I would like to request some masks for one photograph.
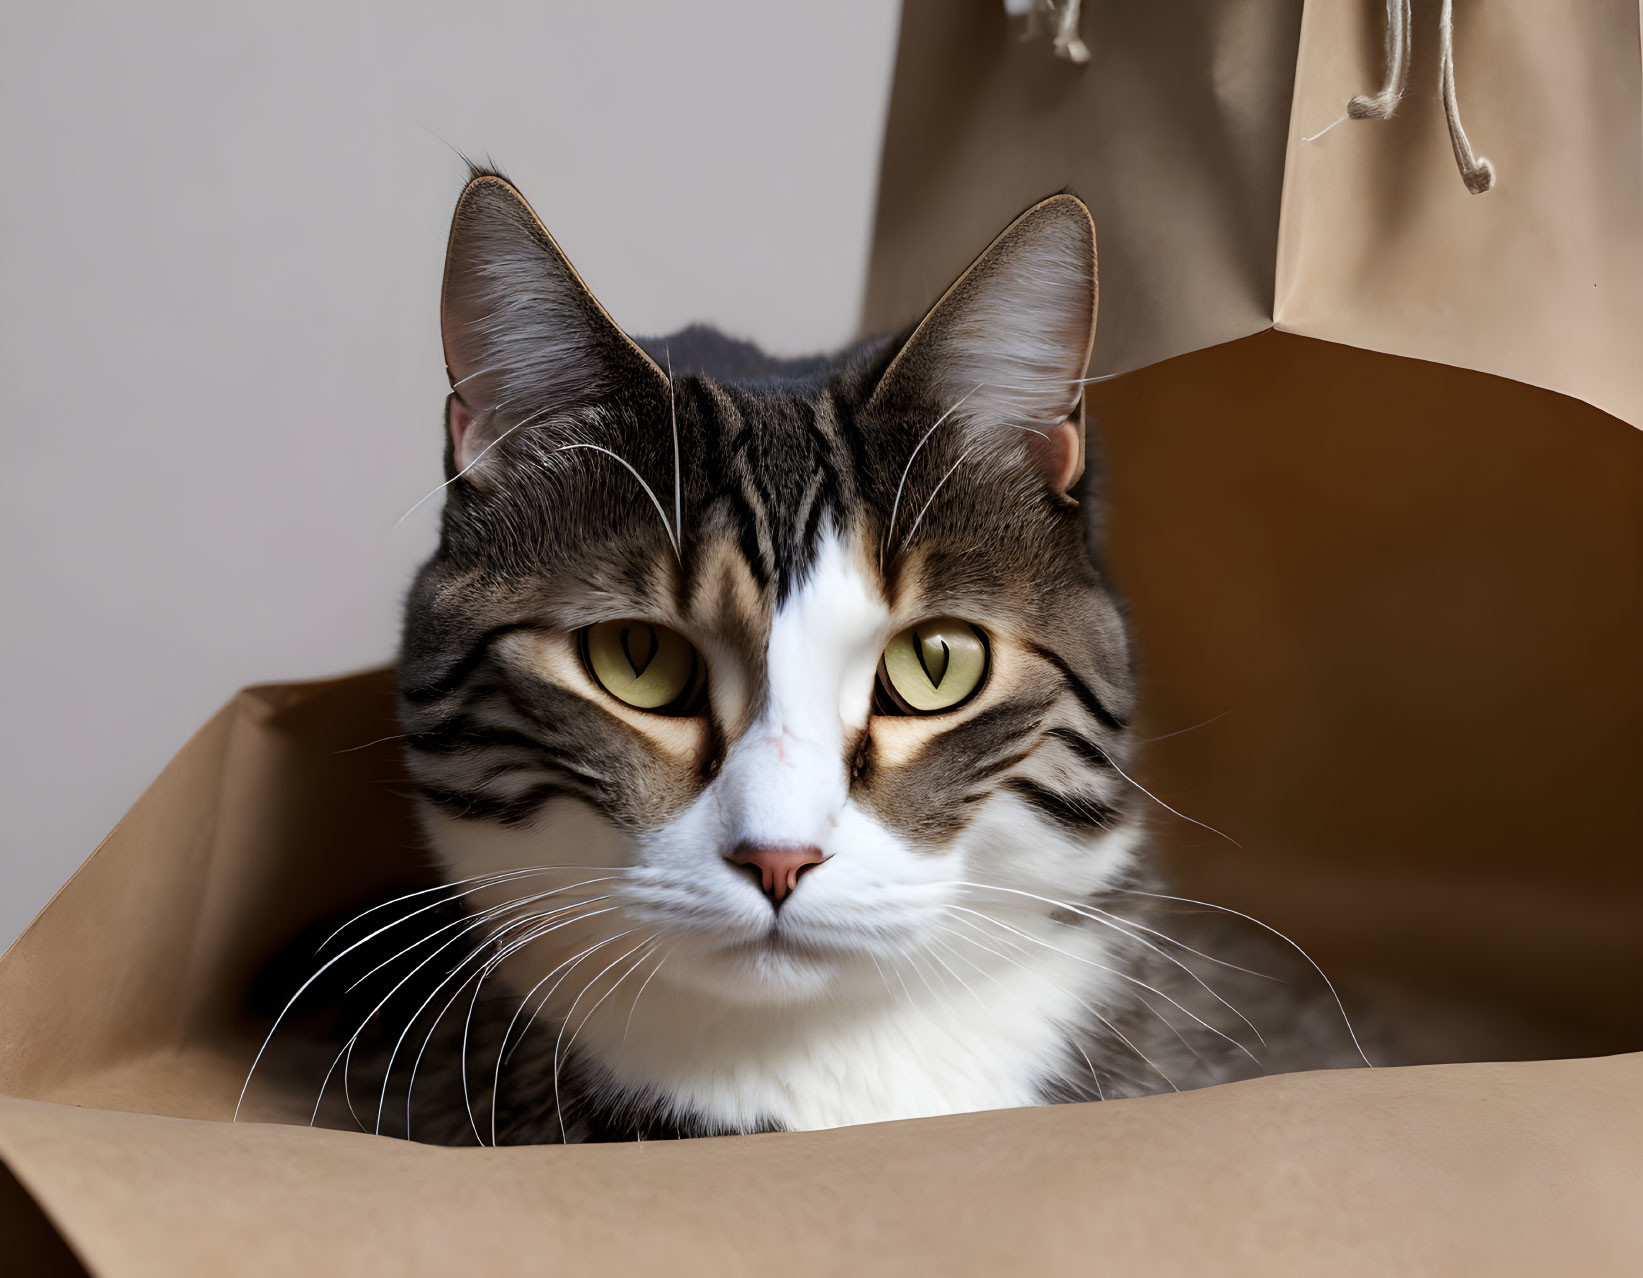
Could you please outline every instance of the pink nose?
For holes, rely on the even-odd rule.
[[[742,843],[724,858],[734,865],[745,866],[759,879],[761,888],[774,904],[778,905],[795,890],[798,879],[802,874],[827,859],[819,848],[812,846],[771,846]]]

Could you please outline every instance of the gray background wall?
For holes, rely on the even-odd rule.
[[[790,353],[844,341],[856,320],[896,21],[895,0],[786,4],[757,0],[403,4],[305,1],[272,6],[32,0],[0,14],[0,372],[5,484],[0,505],[1,721],[0,946],[19,932],[193,730],[241,684],[330,674],[388,658],[407,575],[431,546],[438,501],[396,527],[396,519],[441,479],[439,417],[444,389],[436,304],[446,221],[464,169],[450,147],[497,160],[518,181],[607,306],[628,327],[654,333],[701,317]]]

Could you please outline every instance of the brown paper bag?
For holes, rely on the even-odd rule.
[[[1285,331],[1499,374],[1582,398],[1638,426],[1643,419],[1643,106],[1638,5],[1632,0],[1459,0],[1453,15],[1454,79],[1467,133],[1496,170],[1494,188],[1473,196],[1459,176],[1439,92],[1440,0],[1415,0],[1409,25],[1407,89],[1392,118],[1340,120],[1351,98],[1382,86],[1385,9],[1381,0],[1179,0],[1164,5],[1085,0],[1082,33],[1092,59],[1082,67],[1053,57],[1047,40],[1024,41],[994,0],[906,0],[884,156],[864,327],[876,333],[907,323],[1010,217],[1045,192],[1068,186],[1091,203],[1101,240],[1102,312],[1091,374],[1120,372],[1275,326]]]
[[[570,1148],[440,1149],[306,1126],[313,1087],[270,1073],[228,1122],[266,1020],[246,1011],[254,974],[302,927],[425,875],[401,783],[389,673],[246,691],[205,725],[0,964],[0,1257],[21,1272],[120,1275],[541,1273],[834,1273],[1635,1274],[1643,1257],[1643,1053],[1643,948],[1643,811],[1634,799],[1643,739],[1643,440],[1616,416],[1524,382],[1544,382],[1638,419],[1602,342],[1626,337],[1623,299],[1560,300],[1544,242],[1505,269],[1511,297],[1467,273],[1469,225],[1501,252],[1522,251],[1555,189],[1527,194],[1534,162],[1565,166],[1563,222],[1608,238],[1580,242],[1611,274],[1635,268],[1616,192],[1636,166],[1636,9],[1599,5],[1555,31],[1528,4],[1460,5],[1456,47],[1471,129],[1499,171],[1495,191],[1467,195],[1414,97],[1401,120],[1342,124],[1299,155],[1289,110],[1308,135],[1379,78],[1377,7],[1243,1],[1087,6],[1085,72],[1010,43],[992,4],[911,2],[904,25],[869,308],[882,324],[904,320],[1028,197],[1069,182],[1096,202],[1103,240],[1103,332],[1089,410],[1104,428],[1109,567],[1129,597],[1142,663],[1147,788],[1240,846],[1159,811],[1159,832],[1182,892],[1255,913],[1305,945],[1342,985],[1378,1000],[1434,1065],[1286,1077],[1143,1100],[980,1114],[805,1134]],[[1631,117],[1562,151],[1548,126],[1618,90],[1568,82],[1581,57],[1630,53]],[[1557,90],[1538,130],[1489,126],[1511,72]],[[1437,364],[1269,331],[1278,326],[1445,361]],[[749,1204],[774,1186],[787,1197],[777,1213]],[[1579,166],[1610,144],[1608,176]]]

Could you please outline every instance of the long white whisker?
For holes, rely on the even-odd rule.
[[[660,947],[656,932],[651,937],[626,953],[631,954],[641,949],[645,950],[635,961],[612,985],[610,989],[589,1009],[565,1046],[565,1052],[567,1059],[578,1033],[588,1022],[601,1004],[622,984],[650,959]],[[639,989],[642,993],[643,983]]]
[[[901,543],[902,548],[909,544],[930,507],[943,486],[967,457],[981,446],[980,440],[963,451],[935,485]]]
[[[384,1075],[375,1129],[380,1134],[383,1113],[394,1061],[405,1039],[422,1013],[442,989],[467,963],[493,945],[497,944],[508,931],[521,927],[535,927],[566,914],[570,914],[611,898],[607,895],[578,901],[544,912],[532,913],[501,925],[479,946],[454,967],[429,994],[408,1020],[390,1053]],[[503,906],[494,907],[476,920],[475,926],[482,925],[498,915],[527,907],[542,898],[532,897]],[[407,1102],[408,1112],[410,1100],[408,1092]],[[562,921],[572,923],[573,918]],[[412,1083],[414,1087],[414,1068]]]
[[[1038,977],[1070,997],[1128,1048],[1132,1053],[1157,1074],[1175,1093],[1181,1090],[1166,1073],[1088,1002],[1047,977],[1022,963],[998,952],[968,936],[961,937],[984,950]]]
[[[1137,995],[1137,1001],[1172,1033],[1187,1051],[1202,1065],[1207,1065],[1203,1056],[1189,1041],[1183,1032],[1165,1014],[1143,995]]]
[[[469,982],[480,977],[484,969],[480,967],[475,969],[459,983],[431,1022],[413,1062],[407,1086],[405,1113],[405,1140],[411,1140],[415,1080],[422,1060],[439,1026]]]
[[[483,979],[488,969],[485,965],[481,965],[459,983],[433,1020],[414,1059],[407,1090],[406,1103],[406,1139],[410,1138],[415,1079],[421,1062],[439,1026],[470,981]],[[456,975],[460,967],[447,976],[447,981]],[[493,938],[486,944],[494,944],[497,938]]]
[[[936,421],[919,439],[910,453],[898,483],[883,543],[880,550],[879,561],[882,569],[885,552],[893,539],[901,498],[913,462],[935,431],[974,394],[983,389],[1038,390],[1039,386],[1025,386],[983,381],[976,384],[940,416]],[[1028,374],[1023,380],[1055,385],[1078,386],[1106,381],[1121,375],[1116,373],[1091,377],[1071,379],[1051,378],[1036,379]],[[956,462],[940,482],[944,483],[956,467]],[[1045,433],[1026,427],[1016,427],[1039,435]],[[903,546],[911,539],[912,529],[903,540]]]
[[[869,952],[868,957],[873,964],[881,979],[881,983],[884,987],[887,998],[890,1002],[894,1002],[894,996],[887,979],[880,965],[876,956]]]
[[[1028,373],[1019,375],[1023,381],[1054,385],[1086,385],[1104,382],[1125,375],[1122,373],[1117,373],[1070,379],[1048,376],[1039,377]],[[1028,387],[1010,386],[997,383],[988,385],[996,385],[1006,389],[1038,389],[1037,386]]]
[[[902,991],[910,1009],[933,1030],[947,1038],[972,1058],[979,1061],[979,1055],[974,1047],[962,1038],[951,1028],[938,1025],[924,1010],[913,996],[900,972],[900,966],[891,958],[891,971]],[[951,1002],[937,993],[915,962],[914,970],[938,1008],[949,1013],[953,1011]],[[910,950],[906,956],[909,962],[913,963],[914,955]],[[877,958],[873,964],[878,967]],[[880,972],[882,981],[883,972],[881,967]]]
[[[1111,757],[1110,752],[1107,756],[1109,765],[1119,776],[1155,803],[1177,817],[1212,833],[1241,849],[1242,845],[1224,832],[1195,818],[1188,816],[1161,799],[1128,775]]]
[[[1177,1093],[1181,1090],[1173,1081],[1171,1077],[1154,1062],[1134,1043],[1106,1018],[1092,1010],[1092,1014],[1101,1024],[1142,1061],[1157,1074]]]
[[[1095,1087],[1098,1101],[1105,1101],[1104,1091],[1098,1074],[1091,1060],[1080,1043],[1073,1039],[1073,1045],[1085,1062],[1091,1073],[1092,1081]]]
[[[1238,1049],[1259,1069],[1263,1068],[1259,1060],[1244,1044],[1205,1021],[1166,993],[1132,975],[1121,970],[1072,953],[1041,938],[1015,928],[980,911],[972,911],[963,906],[949,905],[942,908],[949,910],[961,910],[975,914],[993,924],[1074,961],[1083,963],[1106,972],[1132,984],[1164,1000],[1203,1028]]]
[[[668,377],[675,478],[674,495],[674,521],[676,553],[682,552],[682,473],[676,407],[676,397],[671,364],[670,349],[664,346]]]
[[[1116,917],[1093,907],[1086,908],[1067,902],[1016,889],[967,881],[953,881],[955,886],[1004,893],[1028,898],[1059,909],[1063,909],[1119,932],[1156,953],[1182,970],[1212,997],[1230,1011],[1252,1031],[1265,1048],[1266,1043],[1258,1028],[1241,1012],[1217,992],[1189,967],[1157,945],[1124,929]],[[1175,942],[1190,953],[1199,953],[1188,946]],[[1137,923],[1142,930],[1155,931]]]
[[[443,925],[384,960],[354,980],[347,988],[349,992],[395,961],[444,932],[457,928],[467,931],[472,929],[464,924],[475,926],[498,916],[582,887],[612,880],[621,876],[602,876],[562,888],[510,900],[489,908],[474,915],[468,915]]]
[[[648,986],[665,964],[677,950],[676,945],[665,954],[641,984],[635,996],[626,1019],[622,1041],[622,1047],[626,1046],[631,1029],[634,1015],[640,999]]]
[[[679,540],[660,501],[654,491],[633,466],[613,450],[594,443],[572,443],[559,446],[553,450],[554,454],[581,449],[589,449],[605,455],[617,461],[634,477],[654,506],[664,526],[677,558],[682,564],[682,555]]]
[[[897,964],[891,959],[891,972],[900,986],[910,1008],[929,1026],[938,1033],[943,1033],[949,1038],[958,1041],[950,1030],[944,1030],[934,1022],[913,997],[902,976]],[[975,1055],[974,1050],[965,1045],[971,1056]]]
[[[978,440],[963,451],[936,484],[901,542],[902,550],[909,544],[942,487],[968,456],[982,446],[983,441]],[[1045,432],[1014,423],[1003,423],[1012,428],[1032,434],[1043,436]]]
[[[981,966],[962,952],[940,940],[936,940],[947,952],[966,964],[979,974],[997,983],[1000,979],[997,974]],[[965,939],[953,928],[944,924],[937,924],[938,929],[945,934]]]
[[[514,1051],[519,1051],[519,1045],[526,1037],[527,1033],[531,1032],[531,1028],[536,1022],[537,1015],[541,1015],[542,1009],[550,998],[559,987],[560,982],[564,981],[565,977],[561,976],[559,981],[555,981],[553,986],[536,1006],[536,1012],[532,1012],[531,1017],[527,1021],[519,1034],[519,1038],[514,1038],[513,1045],[506,1052],[506,1057],[498,1049],[498,1070],[504,1064],[513,1062]],[[539,989],[541,989],[542,982],[537,982],[537,986],[532,988],[531,994],[527,994],[519,1005],[519,1009],[522,1012],[531,999],[531,995]],[[562,968],[565,968],[565,976],[570,976],[570,969],[577,963],[578,959],[567,959],[568,966],[564,963],[558,965]],[[638,928],[629,928],[620,936],[631,936]],[[594,949],[598,949],[601,945],[605,945],[605,941],[601,942],[582,953],[590,953]],[[550,971],[546,976],[542,977],[542,981],[547,981],[547,976],[552,976],[559,968],[554,968],[554,971]],[[508,1039],[509,1035],[504,1035],[503,1040],[503,1046],[508,1045]],[[509,1024],[509,1034],[513,1029],[513,1025]],[[518,1016],[513,1018],[518,1021]],[[628,953],[633,953],[633,951],[628,951]]]
[[[511,921],[504,924],[455,963],[450,970],[408,1020],[405,1030],[401,1034],[389,1059],[387,1068],[384,1073],[381,1094],[374,1132],[380,1135],[383,1102],[384,1102],[391,1077],[393,1060],[397,1053],[399,1044],[408,1033],[422,1012],[437,994],[452,979],[493,944],[511,928],[528,925],[531,920],[528,918]],[[344,1047],[336,1056],[322,1081],[310,1118],[310,1126],[315,1125],[330,1078],[338,1063],[342,1062],[344,1066],[344,1091],[351,1114],[363,1131],[364,1125],[353,1108],[347,1082],[347,1070],[351,1060],[352,1051],[360,1035],[369,1023],[368,1015],[350,1037]],[[407,1138],[409,1129],[410,1102],[408,1093],[407,1104]],[[410,1086],[414,1087],[414,1070]],[[459,938],[454,936],[448,944]]]
[[[653,942],[655,938],[652,934],[612,960],[597,972],[581,989],[572,1001],[560,1021],[560,1029],[556,1037],[553,1060],[555,1072],[556,1100],[557,1104],[557,1070],[559,1053],[564,1043],[563,1037],[572,1016],[582,997],[608,972],[623,961]],[[507,1053],[504,1064],[511,1063],[512,1057],[526,1038],[557,987],[557,984],[537,1006]],[[597,1009],[597,1002],[588,1014]],[[627,935],[638,929],[630,929]]]
[[[942,414],[918,441],[909,455],[898,484],[884,541],[880,550],[880,566],[882,569],[884,553],[893,537],[902,493],[913,462],[928,440],[940,426],[970,398],[987,384],[983,382],[976,385]]]
[[[489,443],[465,466],[448,479],[423,496],[394,523],[396,528],[425,502],[445,489],[462,477],[479,464],[486,454],[517,430],[541,420],[553,410],[545,410],[520,421],[505,431]]]
[[[604,946],[625,937],[638,929],[632,928],[599,941],[558,965],[533,986],[524,997],[505,1031],[498,1049],[491,1096],[491,1144],[493,1148],[497,1145],[496,1115],[501,1071],[509,1040],[520,1016],[536,992],[558,971],[565,969],[541,1001],[545,1004],[577,964]]]
[[[926,977],[918,960],[918,952],[910,949],[906,953],[907,960],[914,968],[915,972],[937,1006],[949,1012],[953,1010],[950,1000],[938,993]]]
[[[319,1110],[323,1096],[331,1078],[337,1067],[343,1058],[343,1053],[339,1052],[334,1057],[322,1081],[318,1099],[317,1099],[308,1125],[312,1127],[316,1125]]]
[[[451,389],[456,390],[468,382],[490,373],[504,371],[504,366],[492,366],[467,375],[451,383]]]
[[[1217,957],[1195,948],[1155,927],[1090,906],[1080,906],[1067,902],[997,885],[955,880],[928,886],[951,886],[975,888],[1024,896],[1092,919],[1113,926],[1120,924],[1157,936],[1184,951],[1213,964],[1265,980],[1283,983],[1282,979]]]
[[[332,967],[354,950],[365,944],[403,920],[386,924],[345,948],[319,968],[299,986],[276,1017],[254,1058],[238,1098],[231,1121],[236,1121],[255,1071],[279,1027],[301,996]]]
[[[509,930],[532,926],[541,921],[541,915],[530,915],[502,924],[466,955],[439,981],[407,1020],[390,1053],[384,1073],[374,1131],[380,1135],[382,1121],[394,1063],[405,1040],[427,1008],[444,988],[471,963],[492,946],[498,944]],[[406,1103],[406,1140],[410,1139],[412,1105],[416,1072],[428,1044],[443,1017],[469,980],[479,976],[484,970],[482,966],[460,982],[432,1024],[414,1061],[407,1088]]]
[[[1127,917],[1110,913],[1092,906],[1088,907],[1110,926],[1126,926],[1156,936],[1173,946],[1217,966],[1249,975],[1259,979],[1284,984],[1282,978],[1220,958],[1198,949],[1157,928]]]
[[[381,930],[385,931],[407,922],[421,914],[459,899],[468,893],[466,887],[451,893],[454,884],[444,883],[409,893],[377,904],[355,915],[331,932],[315,949],[316,958],[334,940],[358,921],[381,910],[414,898],[438,892],[447,893],[438,899],[411,911],[388,924]],[[470,882],[494,877],[486,874],[464,882]]]
[[[937,954],[934,949],[927,948],[928,955],[935,962],[973,998],[979,1006],[986,1006],[977,991],[972,987]],[[934,945],[940,945],[952,952],[938,937],[928,937],[927,941]]]
[[[620,910],[620,905],[614,905],[530,933],[510,943],[487,962],[471,997],[462,1035],[459,1062],[463,1092],[470,1122],[478,1143],[482,1146],[486,1143],[479,1130],[477,1118],[472,1109],[467,1067],[469,1053],[468,1046],[473,1014],[484,982],[504,961],[515,953],[561,927]],[[495,1123],[498,1077],[493,1076],[493,1088],[491,1098],[491,1145],[495,1146]],[[508,1034],[506,1030],[498,1050],[498,1076],[501,1053],[506,1048]]]
[[[412,734],[404,733],[400,733],[378,738],[355,746],[346,747],[333,752],[338,755],[356,752],[393,741],[402,740]]]
[[[654,947],[655,937],[654,933],[602,968],[579,992],[562,1018],[552,1055],[552,1072],[556,1113],[559,1119],[562,1143],[569,1143],[560,1090],[561,1045],[567,1028],[582,997],[607,973],[619,963],[648,946]],[[640,966],[648,955],[648,951],[637,959],[630,966],[590,1008],[571,1035],[569,1043],[564,1043],[564,1055],[567,1060],[576,1037],[592,1016],[629,975]],[[543,1008],[540,1004],[513,1047],[515,1051],[528,1033],[532,1023]]]
[[[316,955],[324,950],[327,945],[349,927],[373,913],[414,898],[438,892],[450,893],[433,906],[460,899],[474,889],[467,885],[488,886],[521,878],[563,870],[591,870],[624,872],[621,867],[548,865],[494,872],[448,881],[397,896],[369,907],[344,922],[325,938],[316,949]],[[405,922],[415,914],[404,915],[398,922]],[[451,888],[462,889],[451,893]]]
[[[344,1092],[350,1113],[363,1131],[366,1127],[359,1118],[352,1102],[349,1084],[349,1070],[353,1050],[359,1038],[371,1021],[386,1005],[401,988],[438,955],[455,943],[464,934],[482,926],[498,913],[504,913],[514,909],[526,908],[528,901],[518,901],[495,907],[485,915],[472,919],[457,920],[464,925],[459,931],[427,955],[402,977],[361,1021],[359,1026],[350,1037],[339,1055],[343,1063],[343,1078]],[[579,908],[588,902],[576,902],[549,913],[555,914]],[[316,1116],[324,1094],[326,1084],[324,1080],[316,1101],[314,1112]],[[494,941],[494,937],[478,947],[476,953],[482,952]],[[467,961],[466,957],[458,966],[458,971]],[[379,1104],[378,1121],[380,1126],[381,1108]],[[539,919],[546,916],[538,915],[532,917]],[[387,1081],[385,1077],[384,1090],[385,1095]],[[328,1070],[326,1082],[332,1072]]]
[[[961,924],[982,935],[989,941],[1007,946],[1024,957],[1030,957],[1031,953],[1027,948],[1006,937],[995,937],[977,924],[966,918],[954,916],[951,921]],[[1008,955],[1003,955],[989,948],[988,952],[1007,959]],[[959,934],[962,938],[974,942],[972,938],[963,934]],[[1046,976],[1042,978],[1048,982],[1050,978]]]
[[[428,954],[392,987],[388,992],[363,1018],[338,1054],[321,1085],[315,1104],[311,1124],[316,1120],[330,1078],[340,1060],[343,1066],[343,1085],[345,1098],[350,1114],[362,1131],[366,1129],[352,1102],[349,1075],[352,1053],[359,1038],[371,1021],[404,985],[441,953],[459,940],[462,935],[484,925],[489,920],[484,918],[458,920],[458,924],[466,924],[458,932]],[[479,946],[475,953],[482,952],[488,943]],[[457,965],[458,969],[467,962],[466,958]],[[357,980],[349,989],[358,985]]]
[[[1211,986],[1196,972],[1183,962],[1160,947],[1113,921],[1113,916],[1102,915],[1095,920],[1146,947],[1177,967],[1215,1000],[1237,1017],[1255,1036],[1264,1049],[1268,1046],[1258,1027],[1239,1009]],[[1182,945],[1190,952],[1198,953],[1190,947]]]
[[[1324,982],[1339,1011],[1357,1052],[1367,1067],[1374,1068],[1361,1045],[1337,990],[1325,972],[1299,944],[1277,929],[1255,917],[1232,908],[1218,905],[1209,902],[1134,889],[1117,889],[1130,894],[1191,904],[1222,911],[1244,919],[1258,926],[1282,940],[1303,957]]]
[[[415,1080],[422,1060],[439,1026],[469,982],[482,978],[485,968],[482,964],[459,982],[430,1024],[413,1062],[407,1086],[405,1118],[405,1139],[411,1140],[412,1117]],[[460,964],[436,988],[435,993],[462,970]],[[492,938],[487,944],[494,944],[496,938]]]
[[[1139,738],[1142,744],[1150,744],[1166,740],[1183,735],[1210,725],[1234,712],[1230,708],[1210,718],[1186,727],[1152,737]]]

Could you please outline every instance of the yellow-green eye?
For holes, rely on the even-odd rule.
[[[970,623],[945,616],[921,622],[896,634],[885,648],[880,665],[881,707],[893,712],[927,714],[953,709],[968,700],[983,685],[988,669],[988,648],[982,632]]]
[[[674,630],[649,621],[627,619],[597,623],[580,632],[584,661],[593,678],[618,700],[637,708],[675,715],[694,713],[705,685],[705,666],[693,644]]]

